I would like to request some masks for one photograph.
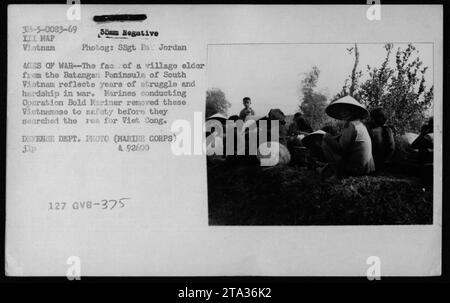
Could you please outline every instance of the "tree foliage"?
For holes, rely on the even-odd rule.
[[[317,91],[317,84],[320,74],[320,70],[314,65],[309,73],[305,73],[305,78],[301,82],[299,89],[300,93],[300,104],[299,108],[301,112],[303,112],[304,117],[309,121],[313,129],[318,129],[324,125],[329,119],[325,113],[325,109],[327,105],[327,97],[323,94]]]
[[[217,88],[211,88],[213,89],[208,89],[206,93],[206,107],[205,116],[206,118],[217,113],[220,113],[226,115],[231,105],[231,103],[227,101],[225,94],[223,91]]]
[[[425,83],[425,76],[427,69],[423,64],[414,45],[410,44],[404,49],[398,47],[395,53],[395,61],[392,65],[390,62],[394,48],[394,44],[389,43],[385,45],[386,54],[385,58],[380,67],[375,67],[367,66],[365,75],[368,77],[361,82],[362,74],[361,70],[357,75],[357,83],[351,95],[367,106],[369,110],[376,108],[382,108],[388,119],[388,124],[394,127],[397,133],[401,134],[408,131],[418,132],[425,119],[425,114],[432,104],[433,100],[433,86],[427,89]],[[335,100],[350,93],[350,88],[349,79],[353,79],[353,73],[346,81],[341,92],[334,97]]]

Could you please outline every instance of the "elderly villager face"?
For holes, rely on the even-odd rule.
[[[343,109],[341,112],[341,116],[342,120],[346,121],[350,121],[357,120],[357,119],[350,110],[346,109]]]

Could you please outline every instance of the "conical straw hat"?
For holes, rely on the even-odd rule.
[[[302,140],[301,140],[304,145],[307,146],[311,145],[313,139],[316,137],[324,136],[326,133],[326,132],[322,130],[318,130],[316,131],[311,133],[302,138]]]
[[[346,96],[335,101],[328,105],[325,111],[330,117],[340,120],[345,120],[346,117],[342,114],[347,110],[353,114],[353,118],[357,118],[362,119],[369,117],[369,113],[364,105],[360,104],[357,100],[350,96]]]
[[[213,119],[221,121],[222,120],[227,120],[227,117],[222,114],[218,113],[215,114],[207,118],[206,120],[211,120]]]

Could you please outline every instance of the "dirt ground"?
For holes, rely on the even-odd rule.
[[[329,180],[323,180],[315,170],[289,165],[266,168],[257,166],[232,166],[224,162],[208,166],[209,225],[381,225],[404,224],[432,224],[432,185],[426,185],[418,178],[390,172],[378,173],[377,175]]]

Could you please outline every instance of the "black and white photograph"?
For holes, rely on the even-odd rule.
[[[213,130],[208,133],[208,212],[210,225],[366,225],[433,224],[433,44],[429,43],[354,43],[287,44],[252,44],[208,45],[209,64],[205,116],[206,120],[220,122],[221,132]],[[272,143],[277,158],[269,163],[261,150]],[[276,140],[271,137],[275,129],[261,122],[277,121]]]
[[[213,302],[225,298],[230,301],[251,297],[264,303],[266,296],[280,294],[264,284],[238,288],[224,282],[238,278],[289,279],[344,278],[374,281],[399,277],[437,278],[444,273],[446,180],[443,142],[445,111],[444,8],[441,4],[409,5],[364,2],[346,5],[246,4],[167,4],[101,3],[93,5],[77,1],[49,5],[32,1],[28,4],[8,2],[4,10],[6,53],[3,59],[5,82],[4,122],[6,138],[4,225],[4,273],[8,280],[39,277],[72,281],[115,278],[160,280],[164,278],[181,281],[167,295],[180,301]],[[220,282],[214,287],[204,287],[184,282],[186,277]]]

